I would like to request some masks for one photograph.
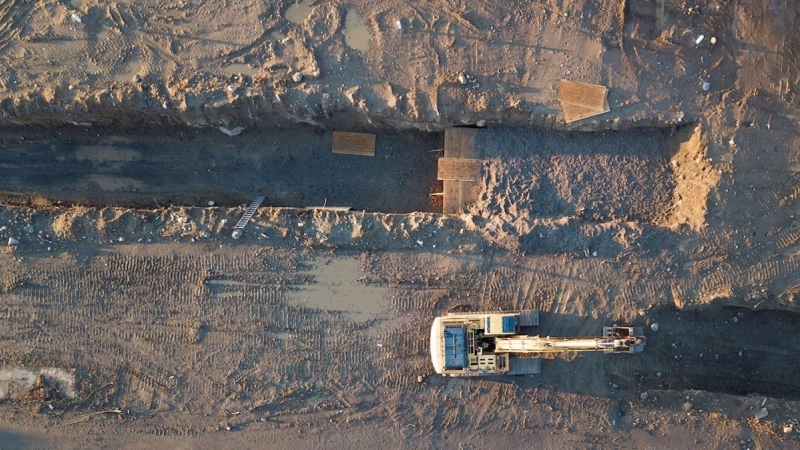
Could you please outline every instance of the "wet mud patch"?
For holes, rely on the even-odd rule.
[[[770,310],[754,310],[727,306],[712,305],[680,311],[672,307],[647,312],[649,324],[657,324],[657,331],[647,327],[647,347],[643,353],[632,358],[616,358],[607,361],[606,365],[612,378],[621,384],[635,385],[637,389],[700,390],[738,395],[760,394],[779,398],[800,399],[800,380],[796,375],[796,356],[800,348],[800,315],[788,311]]]
[[[309,275],[313,282],[302,286],[290,295],[290,303],[308,309],[313,309],[342,312],[350,321],[365,322],[383,315],[388,308],[390,294],[387,289],[363,283],[359,280],[364,278],[359,259],[346,257],[315,260],[310,268]]]

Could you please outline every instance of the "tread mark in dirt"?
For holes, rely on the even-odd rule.
[[[23,2],[21,6],[19,1],[15,0],[0,0],[0,53],[4,52],[12,41],[16,40],[20,34],[24,26],[24,21],[27,17],[32,7],[33,2]]]
[[[244,56],[257,49],[272,38],[272,34],[275,30],[278,21],[274,18],[271,22],[263,24],[264,30],[261,35],[252,42],[236,50],[229,52],[220,58],[226,63],[230,63],[235,59]]]
[[[785,250],[793,246],[800,241],[800,229],[794,228],[783,230],[776,235],[774,239],[778,248],[782,250]]]

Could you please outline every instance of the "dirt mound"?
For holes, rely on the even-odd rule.
[[[563,236],[561,249],[582,253],[590,246],[584,244],[614,228],[612,235],[625,232],[623,223],[657,225],[668,212],[675,184],[669,164],[666,130],[639,130],[623,133],[562,133],[540,130],[510,130],[479,134],[482,156],[486,158],[482,170],[481,191],[477,202],[469,208],[470,213],[481,218],[488,236],[505,247],[531,252],[538,252],[542,246],[533,243],[537,237],[552,237],[553,229]],[[568,243],[575,239],[586,242],[574,246]]]
[[[693,232],[705,229],[708,198],[710,192],[718,185],[721,176],[719,172],[712,167],[712,160],[708,156],[708,143],[701,124],[681,129],[673,139],[674,153],[670,161],[674,175],[675,187],[672,196],[671,206],[667,215],[659,220],[658,224],[674,231],[679,229],[683,225],[687,225]]]

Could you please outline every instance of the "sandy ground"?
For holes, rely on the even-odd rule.
[[[0,3],[0,395],[0,446],[21,448],[152,447],[333,448],[517,448],[533,445],[549,448],[798,448],[800,384],[796,377],[800,283],[800,137],[798,133],[799,8],[792,0],[468,2],[464,1],[130,2],[8,0]],[[613,322],[646,326],[649,347],[642,356],[589,354],[545,360],[541,376],[448,380],[431,375],[426,338],[432,317],[453,310],[528,309],[542,310],[541,334],[592,335]],[[435,172],[444,127],[481,122],[477,138],[483,161],[480,197],[462,217],[441,216]],[[607,84],[611,113],[567,126],[556,99],[560,78]],[[378,136],[375,158],[329,154],[332,129],[368,131]],[[13,370],[59,374],[61,389],[27,388],[14,400],[4,378]],[[256,193],[268,196],[239,241],[230,238],[232,227]],[[322,205],[353,207],[352,212],[306,209]],[[226,136],[218,127],[244,127],[238,136]],[[459,84],[459,73],[476,80]]]

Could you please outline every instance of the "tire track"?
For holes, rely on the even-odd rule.
[[[2,0],[0,3],[0,55],[10,46],[10,44],[18,39],[25,25],[25,21],[29,14],[32,8],[33,2],[21,2],[18,0]]]

